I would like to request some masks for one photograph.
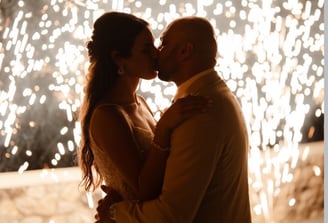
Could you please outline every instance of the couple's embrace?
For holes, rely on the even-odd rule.
[[[248,153],[248,135],[241,109],[234,96],[214,69],[216,63],[217,45],[213,28],[206,19],[197,17],[186,17],[173,21],[161,35],[161,46],[157,49],[154,45],[154,37],[147,22],[130,14],[115,12],[107,12],[95,22],[92,38],[87,45],[90,63],[85,86],[85,94],[80,113],[80,119],[82,130],[81,144],[79,152],[79,163],[83,175],[82,184],[85,190],[92,190],[104,183],[107,194],[98,204],[96,222],[121,223],[137,222],[146,223],[199,223],[221,222],[226,223],[250,223],[251,218],[248,189],[247,157]],[[140,79],[152,79],[158,76],[161,80],[174,82],[178,88],[172,106],[165,111],[157,123],[151,111],[143,97],[137,94],[137,89]]]

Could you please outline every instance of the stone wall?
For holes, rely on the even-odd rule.
[[[0,214],[1,218],[0,222],[13,223],[70,223],[74,222],[79,223],[92,223],[95,212],[96,201],[102,196],[102,193],[98,190],[92,194],[87,194],[78,188],[79,179],[80,173],[78,168],[64,168],[64,169],[33,171],[28,171],[21,175],[14,173],[6,173],[0,174],[2,188],[0,188]]]
[[[80,177],[80,173],[78,168],[65,168],[63,169],[49,170],[27,171],[22,174],[14,173],[4,173],[0,174],[0,210],[1,222],[10,223],[86,223],[93,222],[97,200],[102,196],[102,192],[98,190],[92,194],[88,194],[78,189],[78,184]],[[273,197],[273,204],[270,216],[275,216],[271,222],[287,223],[294,222],[302,222],[305,220],[317,219],[322,222],[323,216],[323,205],[324,201],[323,194],[323,143],[310,144],[311,148],[306,160],[298,163],[293,173],[293,177],[291,181],[280,186],[280,192]],[[270,221],[262,214],[256,213],[255,207],[259,199],[259,193],[252,187],[250,188],[253,211],[253,223],[264,223]]]
[[[92,222],[94,209],[89,207],[85,193],[79,192],[77,190],[76,183],[57,183],[57,184],[33,186],[8,189],[4,189],[0,191],[0,214],[3,222],[10,223],[70,223],[74,222],[79,223],[88,223]]]

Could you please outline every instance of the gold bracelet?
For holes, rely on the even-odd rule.
[[[116,204],[114,203],[115,204],[110,205],[109,210],[110,219],[115,221],[116,219]]]
[[[163,147],[159,145],[153,141],[151,142],[153,143],[151,143],[154,148],[159,151],[164,152],[168,152],[169,151],[169,147]]]

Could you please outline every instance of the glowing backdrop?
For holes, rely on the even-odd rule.
[[[75,166],[75,155],[79,138],[79,124],[76,119],[82,96],[83,80],[88,64],[85,43],[91,35],[93,22],[105,11],[114,10],[130,12],[147,20],[151,25],[158,45],[158,37],[166,25],[174,19],[186,15],[195,15],[207,17],[215,28],[217,34],[219,59],[216,69],[237,97],[242,107],[248,124],[251,147],[249,158],[249,180],[253,213],[271,222],[273,218],[274,201],[280,194],[289,189],[283,186],[293,181],[296,166],[307,159],[308,149],[300,150],[299,143],[318,140],[323,140],[324,43],[323,0],[243,0],[239,1],[207,0],[176,1],[172,0],[145,1],[127,0],[40,0],[36,1],[8,0],[0,0],[0,172],[15,171],[22,173],[26,170],[46,168]],[[150,81],[142,81],[138,90],[146,99],[158,119],[160,110],[168,106],[177,88],[171,83],[165,83],[157,79]],[[298,204],[298,198],[292,194],[286,199],[286,206],[293,208]],[[315,176],[322,177],[322,170],[318,164],[312,167]]]

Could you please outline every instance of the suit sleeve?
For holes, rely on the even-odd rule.
[[[171,151],[167,163],[163,186],[161,195],[157,199],[144,202],[140,202],[126,201],[118,203],[116,215],[117,217],[117,223],[130,223],[135,222],[150,223],[154,222],[161,223],[191,223],[195,216],[199,207],[206,190],[210,182],[222,150],[221,145],[217,143],[222,136],[218,127],[220,124],[212,118],[208,112],[194,117],[186,121],[173,132],[171,143]]]

